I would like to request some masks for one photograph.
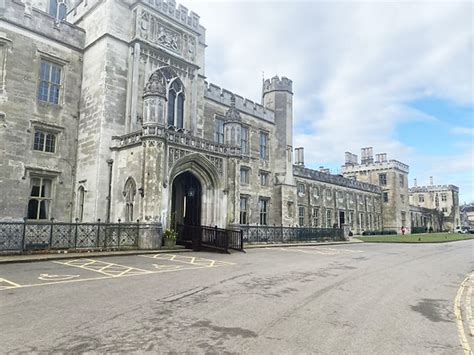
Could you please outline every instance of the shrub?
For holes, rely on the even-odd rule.
[[[172,240],[176,240],[177,238],[177,233],[172,229],[166,229],[163,235],[164,240],[165,239]]]

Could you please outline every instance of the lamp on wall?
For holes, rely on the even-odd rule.
[[[144,189],[145,188],[141,187],[137,189],[139,190],[138,191],[141,197],[144,197]]]
[[[194,197],[195,193],[196,193],[196,189],[193,187],[189,187],[187,191],[187,196],[190,197]]]

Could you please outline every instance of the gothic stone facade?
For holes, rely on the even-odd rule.
[[[173,1],[101,0],[81,0],[73,5],[53,0],[6,0],[0,3],[0,120],[0,165],[0,219],[6,220],[54,218],[61,221],[133,221],[138,219],[149,224],[173,227],[179,222],[227,227],[241,224],[294,225],[322,227],[349,224],[356,233],[369,229],[395,228],[405,221],[389,219],[383,199],[385,190],[373,182],[373,178],[353,180],[354,166],[340,176],[304,168],[302,159],[293,165],[293,85],[290,79],[274,77],[263,82],[261,103],[257,103],[207,82],[205,74],[206,30],[199,22],[199,16]],[[401,204],[397,196],[408,192],[405,184],[389,195],[398,203],[389,206],[395,212],[408,211],[408,197]],[[408,167],[398,162],[390,162],[386,168],[397,173],[388,179],[406,178]]]

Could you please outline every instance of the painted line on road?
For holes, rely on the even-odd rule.
[[[8,280],[4,278],[0,278],[0,290],[4,290],[9,289],[21,287],[22,286],[18,284]]]
[[[71,276],[75,277],[80,275],[54,275],[42,274],[42,280],[47,281],[44,276],[47,275],[58,280],[51,280],[47,282],[43,282],[36,284],[26,284],[20,285],[0,277],[0,291],[8,289],[19,288],[25,288],[61,284],[100,280],[114,279],[124,277],[146,275],[180,271],[204,269],[215,268],[215,267],[237,265],[233,263],[200,258],[192,258],[188,257],[187,261],[179,260],[178,255],[174,255],[167,260],[171,259],[175,262],[179,262],[187,264],[189,266],[181,265],[164,265],[152,264],[155,270],[146,270],[119,264],[108,263],[90,259],[75,259],[67,262],[51,261],[52,263],[79,268],[99,273],[106,276],[102,276],[79,279],[71,279]],[[67,280],[62,277],[68,276]],[[152,258],[156,260],[161,258]],[[102,264],[111,264],[105,266]]]
[[[235,265],[235,263],[221,261],[203,258],[184,256],[180,255],[164,254],[156,254],[154,255],[139,255],[139,256],[153,259],[157,260],[170,261],[182,263],[190,265],[194,265],[208,267],[214,267],[226,265]]]
[[[281,247],[283,248],[264,248],[264,250],[278,250],[288,252],[298,252],[306,254],[315,255],[315,254],[326,255],[338,255],[350,253],[355,253],[364,252],[360,250],[338,249],[322,247],[310,247],[303,249],[293,247],[289,248],[285,248]]]
[[[123,276],[128,273],[139,274],[144,274],[152,272],[152,271],[131,267],[118,264],[95,260],[89,259],[76,259],[69,261],[65,262],[57,261],[53,261],[53,263],[69,266],[75,267],[103,274],[107,276],[118,277]]]
[[[194,266],[190,267],[180,266],[179,268],[167,269],[161,269],[154,271],[149,271],[146,273],[128,273],[121,276],[101,276],[92,278],[76,279],[69,280],[48,282],[44,282],[36,284],[26,284],[15,286],[11,286],[4,288],[0,287],[0,291],[8,289],[17,289],[34,287],[43,286],[48,286],[52,285],[73,283],[90,281],[103,280],[114,279],[128,277],[156,274],[189,270],[208,269],[210,266]],[[218,266],[224,266],[223,264]],[[5,280],[2,277],[1,280]],[[217,267],[216,265],[212,267]]]
[[[465,355],[471,355],[473,354],[466,336],[464,329],[464,325],[462,315],[461,300],[464,290],[466,282],[469,281],[471,274],[464,279],[459,288],[454,301],[454,311],[456,319],[456,323],[458,334],[459,339],[462,347],[464,351]]]
[[[474,281],[474,275],[471,275],[469,280],[470,282],[467,293],[466,306],[467,319],[471,337],[474,337],[474,321],[472,311],[472,293]]]

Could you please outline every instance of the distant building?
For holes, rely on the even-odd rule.
[[[461,225],[464,227],[474,228],[474,203],[469,203],[471,204],[465,204],[460,207],[461,219]]]
[[[402,226],[410,228],[408,192],[408,180],[409,166],[396,160],[387,160],[387,153],[377,154],[374,160],[372,147],[368,147],[361,150],[361,161],[359,165],[358,160],[358,156],[346,151],[346,160],[341,170],[344,177],[378,186],[381,190],[382,216],[382,229],[387,230],[393,230],[399,232]]]
[[[430,184],[425,186],[418,186],[415,179],[415,186],[409,189],[410,199],[410,205],[438,211],[442,213],[443,217],[442,230],[453,230],[461,225],[459,198],[459,187],[452,185],[434,185],[432,176],[430,178]]]

